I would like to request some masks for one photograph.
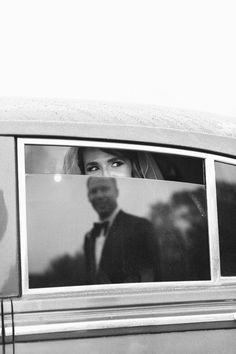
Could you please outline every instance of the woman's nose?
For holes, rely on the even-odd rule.
[[[102,170],[102,176],[105,177],[110,177],[111,175],[109,169],[106,167],[105,166]]]

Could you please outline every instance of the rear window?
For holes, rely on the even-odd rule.
[[[220,250],[221,268],[221,272],[222,276],[236,276],[236,239],[235,235],[236,229],[236,166],[229,164],[221,162],[215,162],[216,173],[217,193],[217,204],[218,212],[219,232]]]

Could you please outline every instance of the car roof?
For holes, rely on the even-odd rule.
[[[236,147],[236,119],[202,112],[176,109],[151,105],[127,104],[88,101],[49,99],[26,99],[6,98],[0,100],[0,135],[6,135],[23,136],[97,139],[105,141],[114,141],[146,143],[188,148],[230,155],[235,155]]]

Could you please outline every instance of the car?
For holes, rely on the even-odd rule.
[[[0,250],[1,343],[2,353],[109,353],[234,353],[236,345],[236,245],[235,233],[236,193],[236,122],[232,119],[201,112],[194,112],[147,105],[136,105],[69,100],[31,99],[0,99],[0,163],[1,201]],[[121,224],[122,242],[118,242],[118,230],[112,241],[109,233],[102,246],[100,254],[96,259],[95,274],[101,268],[103,277],[91,277],[91,260],[87,250],[90,246],[93,222],[105,212],[110,197],[96,205],[91,193],[99,193],[90,187],[98,182],[116,184],[113,200],[130,218],[127,225]],[[103,151],[103,159],[82,156],[82,168],[77,154],[81,152]],[[126,163],[128,171],[124,176],[116,171]],[[104,175],[104,160],[112,172]],[[136,235],[128,236],[131,223]],[[108,254],[105,262],[105,246]]]

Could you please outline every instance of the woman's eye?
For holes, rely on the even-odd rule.
[[[94,172],[98,170],[98,167],[94,165],[90,166],[87,166],[86,168],[86,172]]]
[[[112,163],[112,167],[118,167],[124,164],[124,161],[121,160],[117,160]]]

